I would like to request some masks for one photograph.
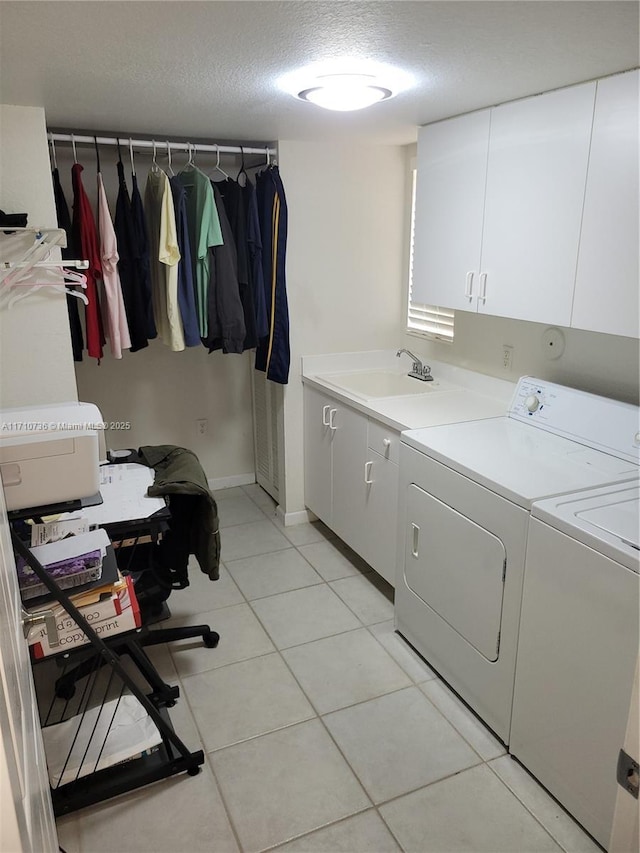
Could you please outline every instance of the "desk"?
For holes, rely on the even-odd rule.
[[[71,781],[50,786],[55,815],[61,815],[178,773],[197,774],[205,759],[202,751],[191,752],[177,736],[170,722],[166,708],[174,703],[179,694],[178,688],[165,684],[153,667],[142,647],[149,634],[158,635],[163,631],[150,632],[145,628],[103,640],[36,559],[13,529],[11,535],[15,551],[24,558],[52,595],[75,621],[88,638],[89,644],[78,648],[85,658],[87,651],[92,652],[72,673],[70,680],[75,692],[75,682],[79,677],[88,676],[86,686],[63,702],[52,697],[44,724],[49,725],[72,720],[79,731],[88,729],[88,740],[94,737],[93,716],[114,699],[116,709],[123,696],[133,697],[157,730],[159,745],[149,754],[141,754],[124,764],[97,769],[82,762]],[[153,478],[152,470],[138,465],[124,470],[118,465],[104,467],[103,503],[90,509],[81,510],[81,514],[92,513],[91,523],[99,523],[100,518],[107,519],[103,526],[111,534],[149,535],[154,542],[171,515],[163,499],[146,497],[146,489]],[[147,693],[121,664],[122,653],[130,656],[152,689]],[[42,516],[50,514],[54,507],[39,507],[37,513]],[[37,514],[33,510],[20,512],[22,519]],[[205,627],[211,633],[212,645],[217,645],[217,635]],[[108,733],[99,747],[101,753],[107,743]],[[54,709],[60,714],[53,722],[50,718]],[[66,659],[78,658],[72,649]],[[131,500],[123,499],[123,492],[128,493]],[[73,743],[69,750],[70,759]]]

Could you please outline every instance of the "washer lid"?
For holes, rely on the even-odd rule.
[[[541,501],[533,504],[532,515],[592,548],[638,572],[640,562],[640,485],[636,482],[610,486],[576,494]]]
[[[635,480],[638,475],[638,465],[541,429],[533,429],[527,424],[511,418],[502,417],[443,426],[436,426],[403,432],[402,441],[526,509],[530,509],[533,502],[550,496],[581,491],[627,480]]]

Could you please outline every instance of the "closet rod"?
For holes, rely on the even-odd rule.
[[[264,155],[268,154],[270,158],[275,157],[277,153],[275,149],[266,147],[262,148],[234,146],[169,141],[168,144],[172,150],[178,150],[188,152],[190,146],[196,153],[209,152],[223,154],[227,153],[251,155]],[[111,137],[97,136],[96,140],[99,145],[117,145],[119,140],[121,145],[131,144],[135,147],[152,149],[154,145],[154,140],[131,139],[127,136]],[[64,133],[49,132],[47,137],[55,142],[86,144],[94,145],[94,136],[79,135]],[[155,147],[160,152],[167,147],[167,142],[162,139],[155,139]]]

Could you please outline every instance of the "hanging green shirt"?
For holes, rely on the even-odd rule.
[[[212,187],[209,178],[195,166],[189,166],[177,176],[186,192],[186,208],[191,250],[191,258],[199,329],[201,337],[207,337],[208,331],[207,298],[210,273],[210,248],[224,244]]]

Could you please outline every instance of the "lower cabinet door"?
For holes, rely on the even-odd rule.
[[[304,387],[304,448],[305,460],[304,483],[305,505],[328,526],[332,527],[332,446],[333,432],[329,424],[335,420],[336,401],[312,388]]]
[[[354,550],[362,556],[365,539],[365,501],[366,497],[365,470],[368,420],[366,416],[341,404],[337,404],[337,410],[332,424],[335,428],[332,437],[333,498],[332,505],[332,529]]]
[[[395,587],[395,573],[397,529],[398,483],[398,466],[369,448],[365,468],[365,532],[362,556],[385,580]]]

